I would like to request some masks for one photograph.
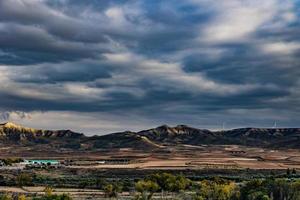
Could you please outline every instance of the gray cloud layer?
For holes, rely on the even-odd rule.
[[[221,122],[226,120],[231,127],[252,125],[267,126],[278,120],[282,126],[299,126],[300,74],[300,45],[299,2],[290,0],[267,0],[263,2],[256,0],[230,0],[221,2],[205,0],[136,1],[132,0],[87,1],[61,0],[0,0],[0,95],[1,101],[0,110],[5,119],[12,115],[14,120],[21,121],[31,114],[45,116],[44,124],[53,123],[53,119],[47,122],[47,112],[50,117],[56,112],[58,120],[74,120],[78,130],[95,132],[94,121],[120,121],[111,128],[98,125],[99,131],[121,130],[125,127],[146,127],[154,124],[167,123],[175,124],[182,123],[216,129]],[[70,118],[70,114],[87,116],[91,120]],[[32,125],[34,119],[30,119],[24,123]],[[141,124],[136,125],[136,121],[142,120]]]

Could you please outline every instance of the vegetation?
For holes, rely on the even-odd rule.
[[[44,193],[45,191],[45,196],[49,196],[47,197],[52,196],[53,189],[51,187],[47,186],[46,188],[45,186]]]
[[[194,198],[196,200],[205,199],[224,200],[228,200],[233,199],[231,200],[239,199],[240,195],[239,191],[236,184],[234,182],[230,181],[226,181],[221,179],[216,179],[218,180],[205,180],[195,184],[196,195],[195,193]]]
[[[191,186],[192,182],[188,179],[181,175],[175,176],[171,174],[167,173],[163,173],[161,174],[157,173],[148,177],[143,180],[138,181],[135,185],[135,190],[139,193],[136,195],[136,199],[141,200],[150,200],[155,192],[160,192],[162,198],[167,195],[175,196],[174,195],[174,193],[178,193],[186,190]]]
[[[2,158],[4,159],[0,159],[0,161],[2,161],[4,165],[9,166],[10,166],[15,163],[19,163],[25,161],[21,158]]]
[[[16,196],[14,196],[10,194],[0,194],[0,200],[34,200],[72,200],[72,199],[68,194],[56,195],[52,194],[53,190],[51,187],[46,187],[44,191],[46,193],[43,196],[39,197],[35,197],[31,198],[27,197],[23,194],[20,194]]]
[[[246,183],[242,186],[240,190],[241,194],[241,198],[239,199],[246,200],[250,200],[255,199],[253,200],[268,199],[280,200],[284,199],[295,200],[299,200],[300,198],[300,180],[296,181],[285,179],[270,179],[266,180],[256,180],[250,181]]]
[[[0,195],[0,200],[13,200],[12,196],[8,194],[2,194],[4,195]]]
[[[104,189],[105,197],[112,198],[116,198],[118,197],[118,193],[122,192],[122,186],[120,184],[116,183],[112,184],[106,184],[108,185],[104,186]]]
[[[45,195],[41,197],[39,197],[29,198],[22,194],[18,196],[14,196],[7,194],[2,194],[4,195],[0,195],[0,200],[72,200],[72,199],[69,195],[65,194],[59,195],[53,195],[49,196]]]
[[[249,181],[237,183],[233,181],[220,178],[214,178],[210,180],[192,181],[180,175],[178,177],[171,174],[164,173],[162,174],[155,174],[137,182],[134,189],[138,192],[136,199],[141,200],[151,200],[155,192],[159,192],[162,199],[166,197],[170,199],[182,199],[205,200],[277,200],[300,200],[300,180],[295,180],[284,178],[256,179]],[[182,197],[181,193],[185,193],[184,197]]]
[[[181,175],[175,176],[171,174],[167,173],[161,173],[163,174],[156,173],[158,174],[151,175],[148,179],[158,184],[160,191],[164,191],[177,192],[184,190],[185,190],[191,185],[191,181],[183,176]]]
[[[33,185],[31,176],[29,174],[25,173],[22,173],[18,175],[17,178],[17,183],[19,187],[28,186],[29,186]]]
[[[123,181],[121,180],[108,182],[108,180],[100,179],[97,182],[98,188],[103,191],[106,198],[113,199],[117,199],[123,191],[129,191],[135,200],[167,199],[198,200],[300,200],[300,180],[292,176],[281,178],[276,178],[274,177],[240,181],[236,181],[217,177],[200,180],[191,180],[181,175],[175,175],[168,173],[155,173],[142,179],[132,180],[127,179]],[[23,195],[15,196],[8,194],[0,195],[0,200],[24,200],[28,199],[35,200],[71,200],[70,196],[65,194],[61,195],[53,194],[53,189],[48,186],[44,190],[44,196],[30,198]],[[31,181],[29,174],[19,174],[18,179],[19,186],[30,185]],[[294,170],[290,170],[290,174],[292,174]]]
[[[19,195],[17,199],[20,200],[26,200],[26,196],[24,194],[20,194],[22,195]]]
[[[149,180],[140,180],[142,181],[138,181],[135,186],[137,192],[141,193],[136,196],[136,199],[138,200],[150,200],[155,192],[159,190],[160,187],[159,186],[156,182]]]
[[[72,200],[72,199],[69,195],[65,194],[61,194],[63,195],[51,195],[49,196],[45,195],[42,197],[38,197],[31,199],[34,200]]]

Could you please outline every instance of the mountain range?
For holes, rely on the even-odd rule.
[[[231,144],[272,148],[300,148],[300,128],[242,128],[223,131],[212,131],[205,129],[199,129],[183,125],[172,127],[165,125],[156,128],[135,132],[128,131],[98,136],[94,136],[88,137],[81,133],[77,133],[70,130],[43,130],[28,128],[9,122],[0,124],[0,145],[4,146],[9,145],[31,146],[38,145],[46,145],[55,148],[64,148],[76,150],[83,149],[100,149],[123,148],[128,148],[150,150],[167,146],[182,145],[227,145]]]

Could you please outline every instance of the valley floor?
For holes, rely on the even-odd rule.
[[[194,146],[188,145],[181,145],[179,146],[169,146],[150,151],[141,151],[129,149],[119,149],[92,151],[77,151],[63,150],[55,151],[51,150],[26,147],[20,147],[16,148],[12,147],[8,148],[6,147],[0,148],[0,154],[2,158],[13,157],[18,157],[28,159],[57,159],[63,162],[72,160],[64,167],[74,169],[161,169],[210,169],[270,169],[284,169],[291,168],[300,169],[300,151],[295,149],[268,149],[231,145]]]

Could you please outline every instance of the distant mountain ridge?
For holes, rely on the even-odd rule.
[[[257,146],[275,148],[300,148],[300,128],[242,128],[223,131],[212,131],[205,129],[199,129],[183,125],[172,127],[165,125],[150,129],[137,132],[132,132],[128,131],[109,134],[101,136],[94,136],[90,137],[68,130],[58,130],[54,131],[50,130],[43,130],[28,128],[8,122],[9,123],[0,124],[0,144],[34,145],[41,144],[46,144],[58,148],[85,149],[98,149],[121,148],[129,148],[150,150],[167,146],[178,145],[222,145],[233,144],[251,146]]]
[[[8,142],[20,143],[25,142],[33,142],[37,141],[41,139],[60,138],[76,138],[83,137],[83,134],[73,132],[69,130],[55,130],[57,131],[49,130],[43,130],[24,127],[10,122],[0,124],[0,140]]]

